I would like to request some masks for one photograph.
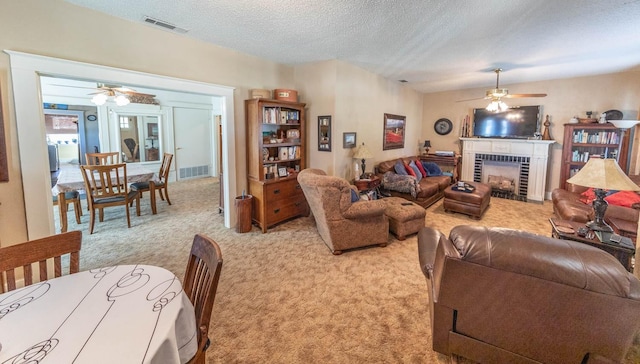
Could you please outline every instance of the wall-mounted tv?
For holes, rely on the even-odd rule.
[[[503,112],[491,112],[485,109],[474,109],[474,120],[473,135],[477,137],[496,138],[533,138],[539,129],[540,115],[540,105],[534,106],[525,106],[513,107]]]

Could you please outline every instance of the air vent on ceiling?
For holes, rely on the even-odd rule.
[[[184,33],[188,32],[188,30],[183,28],[181,28],[167,22],[157,19],[146,16],[143,19],[145,23],[151,24],[160,27],[164,28],[165,30],[169,30],[174,31],[180,33]]]

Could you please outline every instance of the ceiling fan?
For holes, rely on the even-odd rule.
[[[457,102],[485,99],[491,100],[491,103],[487,106],[487,110],[492,111],[506,111],[509,107],[500,99],[505,98],[518,98],[541,97],[545,97],[548,95],[543,93],[529,94],[509,94],[508,89],[504,88],[500,88],[499,84],[499,80],[500,74],[503,70],[501,68],[497,68],[493,70],[496,74],[496,88],[487,90],[485,97],[462,100],[460,100]]]
[[[80,86],[66,85],[53,85],[56,86],[79,88],[95,90],[96,92],[91,93],[88,95],[94,95],[91,102],[99,106],[104,105],[109,98],[113,98],[118,106],[123,106],[129,104],[130,102],[150,104],[157,104],[154,98],[156,95],[141,93],[127,87],[114,85],[98,84],[98,86],[94,88]]]

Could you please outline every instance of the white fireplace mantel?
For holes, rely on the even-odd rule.
[[[465,181],[473,181],[474,175],[474,169],[476,154],[486,154],[516,156],[529,157],[530,161],[527,194],[527,201],[544,202],[549,153],[551,144],[555,143],[555,140],[504,139],[474,138],[460,138],[462,145],[462,167],[461,178]]]

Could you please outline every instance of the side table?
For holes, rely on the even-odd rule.
[[[377,196],[370,196],[373,194],[378,195],[378,188],[381,183],[380,177],[374,175],[367,179],[362,179],[354,181],[354,184],[360,193],[361,194],[365,194],[371,199],[376,199]]]
[[[614,256],[629,272],[633,272],[633,264],[632,260],[635,254],[635,249],[625,247],[617,243],[604,243],[599,241],[595,234],[592,236],[583,237],[578,235],[577,232],[579,228],[586,227],[583,223],[555,218],[551,218],[549,219],[552,229],[551,235],[555,238],[565,240],[571,240],[587,244],[600,249]],[[573,233],[569,231],[573,229]]]

